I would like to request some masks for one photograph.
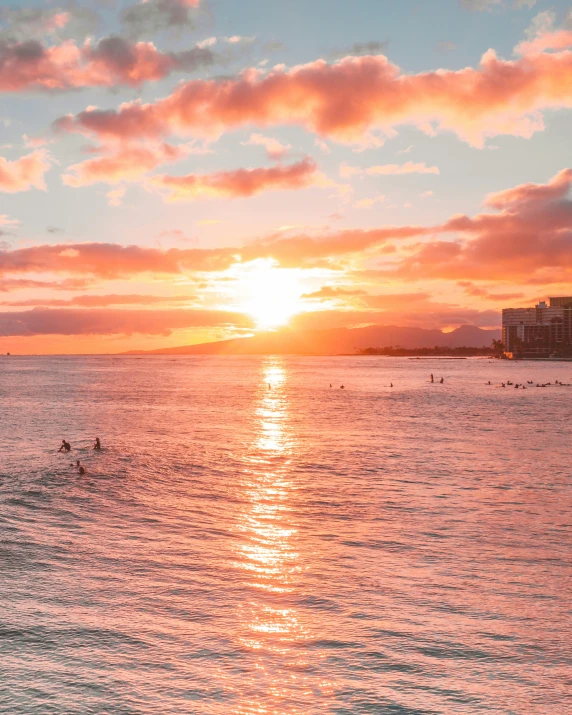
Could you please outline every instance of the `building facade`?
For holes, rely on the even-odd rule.
[[[572,357],[572,295],[562,297],[550,297],[548,305],[544,300],[533,308],[523,308],[503,309],[502,314],[502,338],[506,354],[511,357]]]

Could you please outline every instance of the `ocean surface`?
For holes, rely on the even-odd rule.
[[[359,714],[416,715],[450,714],[565,715],[572,712],[572,443],[572,387],[497,388],[500,382],[572,382],[572,364],[467,360],[418,360],[377,357],[100,357],[0,357],[0,713],[11,715]],[[56,452],[63,438],[72,444],[71,454]],[[83,477],[70,464],[78,458],[87,468]],[[102,452],[91,449],[96,435],[101,438]]]

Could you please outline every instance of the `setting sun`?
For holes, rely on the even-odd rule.
[[[254,261],[243,279],[245,287],[244,294],[244,300],[241,305],[242,310],[253,317],[259,329],[268,329],[278,327],[287,323],[292,316],[301,311],[300,295],[301,291],[296,270],[276,268],[273,259]]]

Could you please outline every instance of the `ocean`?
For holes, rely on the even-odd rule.
[[[572,364],[370,357],[16,357],[0,357],[0,712],[9,715],[291,715],[380,713],[390,715],[564,715],[572,711],[571,526],[572,488],[571,467],[572,386],[535,387],[536,383],[572,382]],[[526,390],[497,385],[531,380]],[[73,447],[69,454],[56,452],[64,437]],[[71,464],[78,458],[86,468],[83,476]],[[103,450],[91,449],[97,435]]]

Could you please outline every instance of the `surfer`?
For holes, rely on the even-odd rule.
[[[430,382],[433,383],[434,383],[434,376],[432,373],[430,376]]]
[[[440,384],[443,384],[444,383],[444,379],[443,376],[440,380]]]
[[[64,438],[60,447],[58,451],[59,452],[66,451],[64,452],[68,452],[71,450],[71,446]]]
[[[101,449],[101,445],[99,437],[96,437],[93,449],[95,450],[99,450]]]
[[[340,387],[340,389],[345,389],[345,386],[342,384]]]

